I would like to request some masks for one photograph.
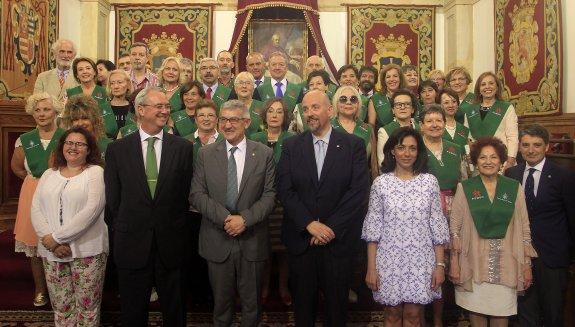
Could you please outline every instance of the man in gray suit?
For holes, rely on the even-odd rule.
[[[37,78],[34,87],[34,93],[46,92],[63,102],[66,98],[66,89],[74,87],[78,85],[73,76],[71,69],[72,62],[76,56],[76,49],[74,44],[72,41],[65,39],[58,39],[52,46],[51,50],[56,62],[56,68],[40,73]]]
[[[269,257],[268,229],[267,218],[274,208],[275,202],[275,167],[272,150],[264,145],[247,139],[244,132],[251,122],[248,109],[240,100],[230,100],[223,104],[220,111],[219,128],[226,139],[200,148],[195,166],[190,199],[191,204],[202,214],[202,219],[199,238],[199,254],[207,260],[210,280],[214,295],[214,326],[230,326],[233,318],[236,288],[242,303],[242,317],[241,326],[257,326],[260,320],[261,312],[260,296],[262,275],[265,260]]]

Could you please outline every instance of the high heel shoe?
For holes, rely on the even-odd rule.
[[[37,293],[33,301],[33,305],[37,307],[41,307],[46,305],[47,303],[48,305],[48,297],[46,294],[42,293]]]

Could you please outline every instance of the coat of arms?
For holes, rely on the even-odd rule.
[[[29,0],[24,0],[13,4],[11,9],[12,13],[13,41],[16,47],[15,57],[18,62],[24,75],[31,75],[38,58],[38,49],[40,42],[40,27],[42,23],[42,19],[36,12]]]
[[[508,14],[512,24],[512,29],[509,36],[509,58],[511,65],[510,69],[518,84],[528,83],[537,64],[536,56],[539,50],[539,41],[537,34],[539,28],[538,24],[534,19],[536,0],[522,0],[519,6],[515,5],[512,12]]]
[[[379,71],[386,65],[391,63],[403,66],[401,65],[411,64],[411,61],[409,57],[406,53],[408,46],[412,43],[412,39],[407,39],[402,35],[396,38],[393,33],[386,37],[380,34],[377,39],[371,38],[371,40],[378,51],[372,55],[371,61],[374,67]]]

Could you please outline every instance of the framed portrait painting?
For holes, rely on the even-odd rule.
[[[288,59],[288,70],[300,76],[303,76],[303,70],[308,54],[308,28],[305,21],[283,20],[251,20],[248,31],[248,51],[252,52],[256,51],[262,53],[266,62],[271,54],[278,51],[284,53]]]

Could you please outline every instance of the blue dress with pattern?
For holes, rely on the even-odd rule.
[[[363,225],[362,237],[366,242],[377,242],[376,267],[379,278],[379,289],[373,292],[375,301],[386,305],[393,306],[403,303],[427,304],[441,297],[441,289],[434,292],[431,288],[432,273],[435,266],[434,246],[449,243],[448,219],[443,214],[440,202],[440,189],[436,178],[430,174],[420,174],[409,180],[401,180],[392,173],[386,173],[376,179],[371,188],[368,212]]]

